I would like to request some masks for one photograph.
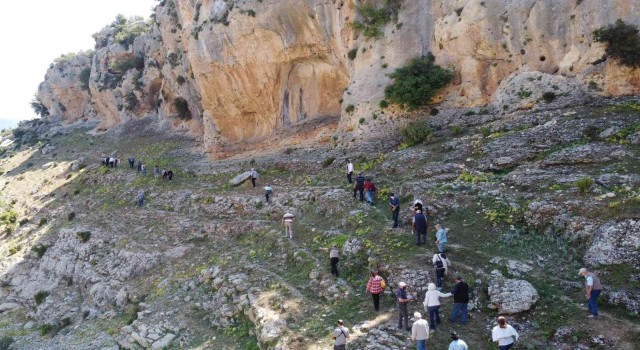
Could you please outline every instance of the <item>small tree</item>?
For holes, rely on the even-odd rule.
[[[430,143],[434,141],[434,137],[432,131],[425,121],[416,121],[409,124],[405,127],[400,130],[402,136],[407,144],[411,146],[422,143]]]
[[[430,52],[427,56],[411,60],[408,65],[399,68],[389,75],[395,81],[385,89],[385,98],[392,103],[399,104],[412,110],[422,106],[429,105],[438,91],[449,84],[453,78],[453,71],[440,67],[434,63],[435,58]]]
[[[636,26],[627,24],[619,18],[614,25],[599,28],[593,32],[594,40],[598,42],[603,42],[607,43],[607,47],[605,51],[606,56],[617,59],[621,64],[632,67],[640,67],[640,37],[638,28]]]
[[[32,100],[30,104],[36,115],[43,117],[49,116],[49,112],[48,110],[39,99],[36,95]]]

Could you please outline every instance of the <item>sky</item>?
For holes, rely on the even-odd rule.
[[[31,119],[37,117],[29,105],[51,62],[61,54],[94,48],[94,39],[90,36],[112,22],[119,13],[129,16],[137,15],[148,18],[157,1],[152,0],[3,0],[0,15],[0,46],[3,50],[0,54],[0,125],[12,121]]]

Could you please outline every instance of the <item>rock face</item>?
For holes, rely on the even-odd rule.
[[[603,264],[601,265],[624,264],[631,264],[638,267],[640,263],[640,221],[636,220],[626,220],[615,222],[609,222],[600,227],[596,232],[591,246],[585,255],[585,261],[592,265]]]
[[[491,281],[488,288],[488,292],[490,299],[492,305],[497,308],[500,314],[513,314],[528,310],[536,303],[539,298],[537,291],[530,283],[524,280],[507,279],[497,274]]]
[[[359,123],[360,118],[380,113],[378,105],[390,80],[386,75],[412,58],[433,52],[440,64],[455,69],[456,79],[440,98],[448,106],[477,106],[491,102],[500,107],[534,109],[545,92],[572,97],[585,91],[587,83],[608,96],[640,92],[640,72],[620,66],[611,60],[595,64],[603,55],[604,45],[593,42],[591,32],[620,18],[632,24],[639,24],[636,2],[627,0],[574,2],[528,0],[516,2],[504,0],[461,3],[457,1],[426,2],[415,0],[403,0],[396,17],[381,28],[380,38],[367,38],[349,24],[359,17],[354,1],[329,2],[316,0],[267,0],[259,2],[228,0],[163,0],[156,8],[147,32],[130,41],[119,40],[116,22],[95,35],[96,50],[52,65],[38,91],[38,98],[48,109],[52,118],[71,122],[92,117],[100,120],[99,129],[110,128],[130,119],[150,116],[158,118],[166,127],[187,131],[202,139],[206,147],[215,150],[234,145],[261,141],[277,133],[301,134],[301,130],[325,130],[299,138],[296,143],[308,139],[328,140],[335,129],[376,137],[376,123]],[[364,3],[381,7],[384,1],[372,0]],[[343,113],[344,106],[354,105],[354,113]],[[355,59],[348,58],[349,51],[356,53]]]

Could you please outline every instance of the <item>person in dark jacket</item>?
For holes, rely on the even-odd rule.
[[[416,245],[426,244],[427,226],[427,221],[426,217],[421,210],[417,210],[415,215],[413,219],[413,228],[415,232],[416,236]]]
[[[389,204],[392,214],[393,225],[392,228],[397,228],[398,226],[398,219],[400,207],[400,202],[398,197],[393,193],[391,193],[390,196],[389,200]]]
[[[365,177],[361,174],[363,173],[359,173],[356,178],[355,181],[353,196],[354,200],[356,197],[356,193],[359,192],[360,202],[364,201],[364,191]]]
[[[455,279],[456,283],[454,287],[451,292],[454,297],[454,305],[452,309],[450,320],[453,323],[457,322],[458,314],[461,314],[460,319],[460,323],[464,325],[467,323],[467,319],[468,313],[467,308],[469,300],[469,285],[463,281],[460,276],[456,276]]]

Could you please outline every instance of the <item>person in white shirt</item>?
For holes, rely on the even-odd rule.
[[[436,283],[437,289],[441,291],[443,287],[443,284],[445,276],[451,263],[444,252],[440,252],[435,254],[434,254],[432,259],[432,263],[436,271]]]
[[[293,235],[292,228],[295,217],[292,213],[287,213],[283,215],[282,221],[285,227],[285,234],[288,234],[291,240]]]
[[[347,171],[346,169],[347,175],[347,179],[350,184],[352,183],[352,175],[354,172],[354,167],[352,162],[348,159],[346,160],[347,166]]]
[[[518,339],[518,333],[511,325],[507,324],[506,319],[503,315],[498,318],[498,325],[493,328],[492,333],[492,338],[493,342],[497,342],[500,350],[507,350],[511,348]]]
[[[459,335],[454,331],[453,331],[449,334],[451,334],[452,341],[449,346],[448,350],[468,350],[468,346],[467,345],[463,340],[459,339]]]
[[[334,331],[333,336],[334,341],[334,345],[333,350],[345,350],[346,348],[347,339],[349,338],[349,332],[348,328],[344,327],[344,323],[343,320],[338,320],[337,327]]]
[[[417,344],[417,350],[426,350],[426,341],[429,337],[429,325],[426,320],[422,319],[422,315],[418,312],[414,312],[414,318],[415,320],[412,326],[411,330],[412,334],[411,338],[413,342]]]
[[[423,304],[425,309],[429,314],[429,322],[432,333],[436,330],[436,324],[440,324],[440,316],[439,314],[440,302],[439,298],[444,297],[450,297],[453,295],[450,293],[442,293],[436,289],[436,285],[432,283],[428,283],[428,290],[425,295],[425,299]]]

